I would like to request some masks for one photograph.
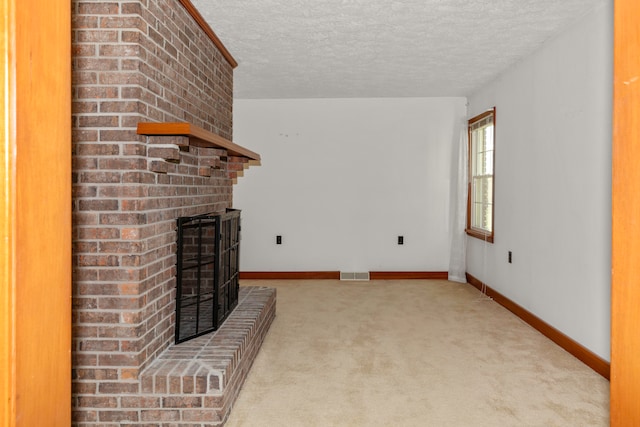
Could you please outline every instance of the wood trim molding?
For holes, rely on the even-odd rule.
[[[240,279],[265,280],[340,280],[340,271],[307,271],[305,272],[240,272]],[[445,280],[449,277],[447,272],[422,272],[418,271],[402,272],[396,272],[388,271],[386,272],[369,272],[370,280],[399,280],[422,279],[432,279]]]
[[[640,425],[640,335],[637,330],[640,323],[640,282],[638,278],[640,271],[640,241],[637,237],[640,233],[638,214],[640,207],[640,170],[638,166],[640,159],[640,65],[640,25],[640,2],[636,0],[615,0],[614,9],[613,132],[612,161],[612,253],[611,284],[611,364],[610,419],[612,427]]]
[[[488,243],[494,243],[494,238],[493,234],[483,233],[474,229],[468,227],[464,230],[468,236],[473,237]],[[470,206],[470,199],[471,186],[472,185],[468,184],[468,206]],[[470,207],[467,210],[467,215],[470,215]]]
[[[0,104],[0,128],[2,132],[2,145],[0,163],[0,182],[2,187],[0,201],[0,426],[15,426],[16,406],[14,402],[15,391],[15,377],[14,366],[16,358],[16,350],[14,345],[15,327],[14,305],[15,299],[14,263],[16,224],[15,207],[16,203],[15,180],[15,153],[18,148],[12,119],[14,112],[10,106],[14,106],[15,98],[10,88],[14,88],[15,72],[11,64],[14,53],[15,33],[15,19],[10,13],[13,5],[4,1],[0,15],[0,28],[2,32],[2,62],[4,66],[0,68],[0,96],[2,100]]]
[[[286,272],[260,272],[252,271],[250,272],[240,272],[240,279],[253,280],[340,280],[340,271],[326,271]]]
[[[190,0],[179,0],[184,7],[194,20],[206,34],[216,47],[231,66],[232,68],[236,68],[239,65],[215,33]]]
[[[610,364],[608,362],[586,348],[516,303],[488,286],[467,272],[466,276],[468,283],[480,290],[485,289],[486,295],[492,298],[498,303],[517,316],[551,340],[584,363],[606,379],[610,379]]]
[[[190,144],[197,146],[213,148],[219,148],[227,150],[228,154],[241,157],[246,157],[255,164],[259,164],[261,158],[259,154],[232,142],[222,137],[204,129],[186,122],[163,122],[159,123],[147,122],[139,122],[137,128],[137,134],[149,136],[187,136],[190,140]]]
[[[3,2],[0,23],[2,51],[0,126],[3,137],[0,165],[1,198],[0,207],[0,312],[0,425],[11,427],[43,425],[54,426],[71,426],[72,277],[71,146],[71,9],[68,1],[9,0]]]
[[[373,271],[368,274],[370,274],[370,280],[406,280],[417,279],[440,280],[448,280],[448,272],[408,271]]]

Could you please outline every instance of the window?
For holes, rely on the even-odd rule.
[[[468,124],[469,140],[469,172],[467,214],[467,224],[466,231],[468,235],[493,243],[494,233],[493,215],[494,209],[494,165],[495,107],[469,120]]]

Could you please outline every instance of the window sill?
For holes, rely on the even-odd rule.
[[[466,229],[465,231],[468,236],[476,238],[489,243],[493,243],[494,242],[494,238],[493,234],[490,234],[482,232],[477,230],[471,229]]]

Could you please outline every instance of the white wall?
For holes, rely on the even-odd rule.
[[[330,99],[236,100],[234,104],[234,141],[261,154],[262,166],[249,168],[234,188],[234,207],[243,210],[241,271],[447,271],[449,254],[449,190],[454,125],[466,116],[465,98],[405,98],[400,99]],[[283,235],[283,245],[275,245],[275,235]],[[397,235],[404,235],[405,245],[397,245]]]
[[[492,106],[496,105],[495,243],[486,245],[477,239],[468,238],[467,271],[605,359],[609,361],[610,325],[611,122],[612,72],[612,6],[608,4],[601,7],[469,98],[469,116],[473,116]],[[513,264],[507,262],[507,251],[513,251]]]

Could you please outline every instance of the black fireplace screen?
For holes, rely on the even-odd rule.
[[[178,217],[177,266],[177,288],[175,342],[179,343],[212,331],[218,329],[238,303],[239,277],[240,210],[229,209],[223,214],[208,214],[191,217]]]

